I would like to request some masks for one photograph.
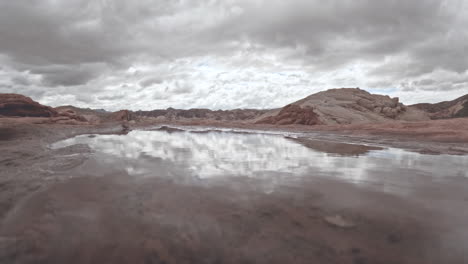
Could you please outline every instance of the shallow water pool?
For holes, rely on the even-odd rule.
[[[450,178],[468,178],[468,156],[438,155],[427,155],[394,148],[350,144],[338,142],[315,140],[302,134],[300,139],[279,134],[255,133],[251,131],[191,131],[169,130],[142,131],[138,130],[124,135],[82,135],[52,144],[52,148],[60,148],[78,144],[86,144],[93,150],[86,162],[74,170],[82,174],[110,174],[124,171],[134,177],[174,177],[181,176],[199,180],[224,179],[239,177],[248,177],[269,181],[272,187],[299,179],[318,177],[327,177],[372,187],[382,191],[404,194],[412,190],[414,186],[430,182],[443,181]]]

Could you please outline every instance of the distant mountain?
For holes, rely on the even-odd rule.
[[[208,124],[213,121],[224,122],[241,122],[246,124],[301,125],[323,125],[380,123],[394,121],[421,121],[433,119],[440,119],[462,117],[468,117],[468,94],[455,100],[432,104],[426,103],[406,106],[399,102],[399,98],[392,98],[383,95],[373,94],[358,88],[342,88],[340,89],[332,89],[314,94],[281,108],[269,110],[245,109],[222,110],[194,109],[183,110],[172,108],[148,111],[136,111],[122,110],[115,112],[109,112],[102,109],[79,108],[72,106],[62,106],[53,108],[39,104],[28,97],[16,94],[0,94],[0,117],[51,117],[57,122],[86,122],[90,124],[96,124],[104,122],[139,121],[155,122],[192,121]]]
[[[433,119],[444,119],[451,118],[468,117],[468,94],[451,101],[446,101],[438,103],[433,104],[427,103],[423,103],[412,105],[409,107],[422,110],[428,112],[430,117]]]
[[[96,122],[100,122],[129,120],[138,120],[149,119],[155,121],[167,122],[176,121],[202,120],[211,121],[244,121],[253,120],[269,111],[269,110],[242,109],[226,110],[193,109],[184,110],[171,108],[165,109],[159,109],[147,111],[136,111],[122,110],[114,112],[110,112],[100,109],[80,108],[72,106],[62,106],[55,108],[58,111],[66,111],[70,110]]]
[[[192,120],[195,119],[211,120],[222,121],[244,121],[253,120],[264,114],[270,110],[243,109],[225,110],[194,109],[183,110],[179,109],[169,108],[164,110],[140,111],[132,112],[136,118],[140,117],[149,117],[158,119],[162,121]]]
[[[112,113],[103,109],[97,109],[85,108],[81,108],[70,105],[65,105],[67,106],[61,106],[54,108],[57,110],[66,110],[64,109],[72,110],[78,113],[83,114],[87,114],[104,113]]]
[[[112,113],[114,112],[109,112],[103,109],[101,109],[81,108],[69,105],[65,105],[67,106],[59,106],[54,109],[60,112],[64,112],[71,111],[77,114],[82,116],[91,123],[97,123],[109,121],[113,121],[112,118],[113,118]]]
[[[428,120],[429,118],[425,112],[415,108],[410,108],[400,103],[398,98],[391,98],[388,96],[372,94],[364,90],[357,88],[342,88],[340,89],[332,89],[314,94],[284,107],[278,110],[272,111],[261,118],[256,123],[266,124],[287,125],[293,124],[312,125],[323,124],[327,125],[334,124],[356,124],[385,122],[394,120],[415,121]]]

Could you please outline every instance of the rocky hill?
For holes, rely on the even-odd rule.
[[[61,106],[54,108],[58,111],[64,112],[69,111],[71,111],[78,114],[82,116],[91,123],[95,124],[110,121],[120,121],[118,120],[113,120],[114,117],[113,112],[109,112],[105,110],[101,109],[81,108],[69,105],[65,106]]]
[[[340,89],[333,89],[317,93],[291,104],[279,110],[274,110],[260,118],[256,123],[265,124],[288,125],[292,124],[311,125],[323,124],[327,125],[332,124],[359,124],[385,122],[396,120],[411,121],[420,121],[429,119],[428,114],[421,110],[414,108],[410,108],[400,103],[398,98],[391,98],[387,96],[372,94],[358,88],[342,88]]]
[[[86,118],[82,116],[71,110],[63,109],[55,109],[51,107],[43,105],[35,101],[28,97],[18,94],[0,94],[0,117],[22,117],[43,118],[47,118],[46,122],[50,122],[68,124],[79,124],[87,122]]]
[[[429,115],[431,119],[444,119],[451,118],[468,117],[468,94],[451,101],[446,101],[434,104],[426,103],[417,104],[409,106],[412,108],[421,110],[426,111]]]
[[[317,93],[279,109],[267,110],[245,109],[223,110],[195,109],[184,110],[171,108],[159,110],[145,111],[136,111],[122,110],[115,112],[110,112],[100,109],[79,108],[72,106],[64,106],[53,108],[39,104],[28,97],[16,94],[0,94],[0,117],[35,117],[50,118],[47,122],[70,123],[85,122],[89,124],[96,124],[106,122],[124,122],[129,121],[136,122],[143,121],[151,123],[156,122],[161,123],[179,121],[200,122],[208,124],[213,121],[222,122],[239,122],[247,124],[297,125],[318,125],[367,124],[397,121],[424,121],[432,119],[439,119],[459,117],[468,117],[468,94],[455,100],[433,104],[418,104],[410,106],[406,106],[399,102],[399,98],[392,98],[388,96],[373,94],[358,88],[342,88],[340,89],[333,89]]]
[[[0,116],[13,117],[54,117],[58,116],[58,112],[52,108],[47,106],[42,105],[34,101],[30,98],[22,95],[16,94],[0,94]]]

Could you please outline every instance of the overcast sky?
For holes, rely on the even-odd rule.
[[[302,0],[110,0],[0,0],[0,93],[22,93],[42,103],[54,106],[72,104],[78,106],[114,110],[123,109],[192,108],[199,107],[215,109],[279,107],[318,91],[339,87],[360,87],[371,92],[399,96],[404,103],[433,102],[452,99],[468,93],[468,1],[458,0],[445,1],[439,0],[330,0],[326,1]]]

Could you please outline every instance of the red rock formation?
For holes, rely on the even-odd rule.
[[[133,118],[132,112],[128,110],[121,110],[116,112],[115,112],[111,114],[110,119],[112,121],[131,121]]]
[[[444,119],[453,118],[468,117],[468,95],[466,95],[451,101],[446,101],[438,103],[433,104],[427,103],[416,104],[411,106],[410,107],[422,110],[428,112],[432,120],[433,119]]]
[[[301,107],[297,105],[291,104],[283,108],[277,115],[264,118],[256,122],[258,124],[265,124],[288,125],[297,124],[304,125],[316,125],[320,123],[318,116],[314,111],[313,107]]]
[[[66,109],[68,110],[59,111],[59,115],[71,119],[81,122],[87,122],[87,119],[81,115],[80,115],[74,111],[70,109]]]
[[[53,109],[53,108],[39,104],[39,103],[34,101],[30,98],[22,95],[16,94],[0,94],[0,116],[17,117],[54,117],[58,116],[58,112]]]
[[[17,94],[0,94],[0,116],[9,117],[19,117],[23,119],[30,117],[40,120],[33,121],[39,123],[43,122],[48,123],[71,124],[82,124],[87,122],[86,118],[71,110],[62,110],[58,111],[50,107],[42,105],[25,96]]]
[[[357,88],[342,88],[340,89],[332,89],[314,94],[291,104],[284,108],[278,113],[278,110],[273,110],[263,116],[257,123],[282,124],[300,124],[309,125],[322,124],[326,125],[343,124],[357,124],[385,122],[402,120],[403,121],[420,121],[429,119],[428,114],[417,109],[411,109],[400,103],[398,98],[391,98],[387,96],[372,94],[364,90]]]

